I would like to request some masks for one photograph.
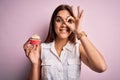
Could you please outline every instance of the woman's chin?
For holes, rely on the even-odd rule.
[[[61,39],[68,39],[68,36],[60,36],[62,37],[58,37]]]

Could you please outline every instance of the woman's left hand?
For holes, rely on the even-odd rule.
[[[73,8],[72,6],[72,10],[74,17],[70,16],[70,18],[69,16],[67,21],[69,24],[69,26],[71,30],[72,31],[77,34],[81,32],[82,30],[82,26],[81,22],[82,24],[83,11],[82,9],[81,11],[79,5],[77,8],[78,14],[76,15],[73,9]],[[72,22],[72,23],[71,24],[71,22]]]

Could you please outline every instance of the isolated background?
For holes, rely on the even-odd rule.
[[[88,37],[93,43],[101,52],[105,59],[108,65],[108,68],[106,72],[102,73],[97,73],[91,70],[83,64],[82,66],[81,75],[81,80],[120,80],[120,74],[119,76],[120,70],[120,34],[119,36],[120,32],[119,33],[120,27],[120,0],[0,0],[0,80],[26,80],[30,69],[30,63],[26,56],[25,55],[23,49],[23,45],[26,40],[33,34],[37,34],[41,36],[43,42],[48,32],[49,22],[53,11],[58,5],[62,4],[66,4],[73,5],[75,9],[79,4],[82,10],[84,10],[83,25],[83,30],[87,33]]]

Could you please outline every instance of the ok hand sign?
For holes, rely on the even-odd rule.
[[[67,24],[73,32],[78,34],[79,33],[82,31],[82,24],[81,26],[82,21],[83,11],[82,9],[81,11],[79,5],[77,8],[78,14],[76,16],[74,9],[73,11],[73,6],[72,8],[73,16],[75,17],[70,16],[70,18],[69,16],[67,20],[68,24]],[[73,23],[74,23],[74,24],[73,25]]]

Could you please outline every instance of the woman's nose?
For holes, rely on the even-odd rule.
[[[67,22],[65,21],[62,22],[62,27],[66,27],[67,26]]]
[[[62,23],[62,27],[66,27],[67,25],[64,23]]]

